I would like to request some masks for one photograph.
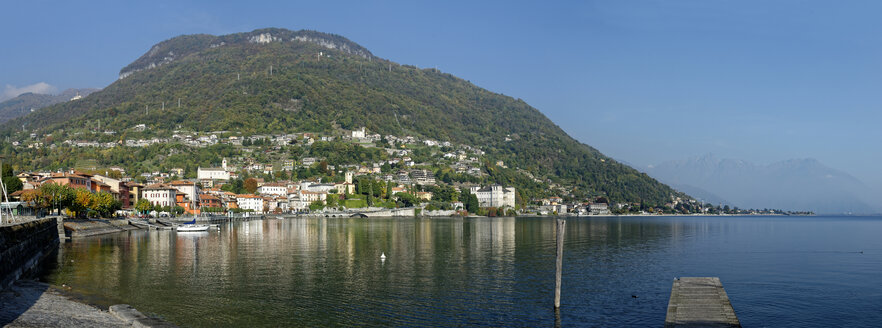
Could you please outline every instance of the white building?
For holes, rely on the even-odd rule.
[[[411,174],[415,183],[421,185],[434,185],[436,182],[433,171],[427,170],[422,169],[420,170],[415,170],[411,171]]]
[[[165,184],[153,184],[144,188],[141,196],[155,206],[176,206],[176,199],[177,189]]]
[[[352,138],[355,139],[361,139],[365,138],[366,133],[365,132],[365,128],[363,127],[358,130],[353,130],[351,134]]]
[[[223,168],[203,168],[199,167],[197,170],[197,178],[200,180],[230,180],[230,174]]]
[[[311,204],[314,202],[319,201],[323,203],[328,199],[328,193],[323,191],[317,191],[301,190],[295,197],[290,199],[290,205],[292,209],[299,210],[304,210],[309,208],[309,204]]]
[[[264,198],[256,195],[241,194],[236,196],[237,203],[239,208],[245,210],[251,210],[255,212],[262,213],[264,210]]]
[[[592,215],[609,215],[610,213],[609,209],[608,208],[608,204],[604,203],[593,203],[588,206]]]
[[[262,195],[274,195],[283,196],[287,195],[288,188],[286,184],[273,183],[269,183],[261,186],[257,189],[258,193]]]
[[[515,207],[515,187],[504,187],[500,185],[493,185],[484,188],[476,187],[471,187],[469,191],[477,197],[480,207],[494,207],[499,208],[507,206],[511,208]]]
[[[201,189],[197,186],[195,182],[183,181],[174,181],[170,183],[171,187],[176,189],[178,194],[182,194],[186,195],[188,201],[194,201],[198,206],[199,200],[200,202],[199,195],[201,193]]]
[[[317,183],[309,181],[305,181],[300,184],[299,190],[305,190],[313,192],[324,192],[326,193],[336,188],[335,184],[331,183]],[[338,192],[342,193],[342,190],[338,190]]]

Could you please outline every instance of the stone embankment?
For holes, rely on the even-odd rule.
[[[57,218],[45,218],[37,220],[0,227],[0,290],[8,288],[18,279],[38,269],[41,260],[53,253],[57,249],[59,241]]]
[[[72,238],[79,237],[84,237],[104,234],[141,229],[134,225],[130,224],[128,220],[83,220],[79,221],[64,221],[64,228]]]

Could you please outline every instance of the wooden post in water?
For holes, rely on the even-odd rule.
[[[564,240],[566,221],[563,219],[557,219],[556,224],[556,240],[557,244],[556,267],[555,295],[554,298],[554,308],[557,312],[560,306],[561,282],[561,278],[563,254]]]

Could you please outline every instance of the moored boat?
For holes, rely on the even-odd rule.
[[[210,228],[209,227],[208,225],[204,225],[186,224],[187,225],[182,225],[177,227],[176,230],[179,232],[193,232],[206,231]]]

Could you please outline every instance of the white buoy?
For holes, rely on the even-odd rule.
[[[383,253],[385,252],[383,252],[380,257],[381,260],[385,260],[386,258],[385,254]]]

